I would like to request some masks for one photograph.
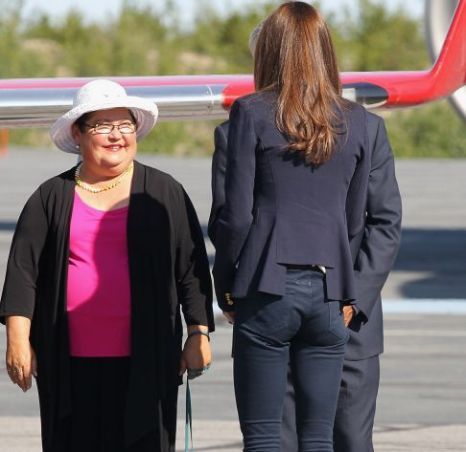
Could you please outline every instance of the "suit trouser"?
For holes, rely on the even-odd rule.
[[[339,302],[326,302],[324,296],[324,276],[320,272],[309,269],[288,269],[285,295],[281,297],[264,294],[259,294],[237,301],[234,331],[234,370],[235,392],[240,423],[244,441],[244,450],[248,452],[280,452],[280,436],[283,406],[287,383],[288,364],[291,363],[295,383],[296,399],[296,420],[300,452],[333,452],[333,426],[340,383],[345,345],[348,338],[348,331],[344,326]]]
[[[335,452],[373,452],[372,434],[376,407],[376,401],[379,385],[380,374],[379,359],[378,355],[367,359],[354,361],[344,360],[343,375],[341,384],[334,429],[334,444]]]
[[[380,372],[379,363],[379,355],[370,358],[356,361],[344,359],[343,372],[334,427],[334,452],[373,452],[372,433],[376,408],[376,401],[379,385]],[[295,398],[293,382],[290,374],[287,387],[287,393],[284,404],[281,441],[281,451],[286,452],[298,452],[298,445],[295,422]]]

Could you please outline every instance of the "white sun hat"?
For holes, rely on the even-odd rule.
[[[104,79],[96,79],[84,85],[77,91],[73,100],[73,108],[58,119],[52,126],[50,130],[50,135],[53,142],[58,148],[66,152],[80,154],[72,135],[72,126],[78,118],[87,113],[102,110],[106,110],[116,108],[126,108],[130,110],[134,116],[137,124],[136,136],[138,141],[148,134],[155,124],[158,116],[158,109],[155,103],[139,97],[132,96],[128,96],[124,88],[116,82]]]

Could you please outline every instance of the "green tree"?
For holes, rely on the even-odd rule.
[[[22,2],[18,1],[9,2],[1,1],[0,6],[2,13],[0,20],[0,77],[4,78],[19,77],[27,77],[36,76],[41,73],[42,65],[40,59],[31,48],[24,45],[23,38],[23,31],[21,25],[21,16]]]
[[[429,60],[421,28],[421,22],[417,19],[413,18],[401,7],[392,12],[388,9],[383,2],[371,0],[359,0],[356,11],[347,9],[336,25],[342,32],[344,39],[339,41],[337,49],[342,63],[341,69],[348,71],[401,70],[413,70],[426,68],[429,64]]]
[[[115,22],[107,28],[107,35],[111,44],[109,59],[111,73],[117,75],[130,75],[134,74],[145,75],[160,73],[159,67],[160,61],[166,53],[165,46],[167,39],[167,30],[154,11],[148,6],[137,8],[130,2],[126,0],[123,4],[121,13]]]
[[[466,137],[464,123],[446,100],[410,109],[399,110],[389,115],[386,120],[389,135],[394,152],[397,157],[448,157],[453,158],[466,157]],[[446,131],[448,124],[448,134]]]

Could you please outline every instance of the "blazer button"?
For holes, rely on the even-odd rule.
[[[231,306],[232,305],[234,304],[233,300],[231,296],[231,293],[225,293],[225,297],[227,304]]]

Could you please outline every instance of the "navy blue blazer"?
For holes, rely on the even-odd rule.
[[[219,305],[226,310],[232,310],[223,296],[231,288],[234,296],[241,296],[254,290],[282,294],[285,268],[283,264],[326,264],[328,293],[335,299],[357,299],[359,312],[350,327],[354,333],[348,348],[355,360],[382,352],[382,316],[380,300],[380,291],[396,256],[400,235],[401,202],[394,172],[393,158],[382,120],[355,104],[351,104],[345,114],[348,133],[340,138],[338,148],[332,160],[316,169],[305,165],[300,156],[284,151],[287,141],[276,128],[274,99],[272,95],[261,93],[244,98],[235,103],[231,116],[230,141],[226,179],[226,201],[224,195],[225,149],[228,123],[222,124],[215,132],[216,151],[214,155],[212,180],[213,202],[209,226],[209,234],[218,251],[214,269]]]

